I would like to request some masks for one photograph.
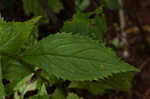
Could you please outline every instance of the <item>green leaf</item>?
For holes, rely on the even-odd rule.
[[[14,88],[14,89],[12,90],[17,91],[21,93],[21,97],[23,97],[24,96],[26,92],[36,90],[34,89],[38,89],[39,86],[40,88],[41,82],[39,79],[34,81],[31,80],[33,79],[31,79],[33,75],[34,74],[31,74],[29,75],[24,78],[19,82],[17,84]]]
[[[37,17],[37,18],[30,20],[26,22],[6,22],[0,21],[0,54],[5,55],[9,54],[10,55],[15,55],[20,52],[20,50],[29,39],[29,37],[33,29],[35,22],[37,22],[37,19],[38,21],[40,17]]]
[[[0,58],[0,99],[4,99],[3,98],[5,95],[4,84],[3,86],[2,79],[3,79],[2,70],[1,57]]]
[[[74,15],[72,21],[66,21],[64,24],[63,29],[62,27],[61,32],[71,33],[76,34],[74,33],[78,33],[82,35],[91,35],[89,34],[93,32],[91,31],[90,27],[91,29],[90,24],[90,20],[88,18],[88,14],[80,13],[78,13]]]
[[[97,95],[100,94],[101,95],[105,93],[107,89],[108,90],[112,89],[112,87],[108,84],[105,82],[72,82],[69,86],[69,88],[85,89],[92,93],[93,94]]]
[[[82,21],[76,22],[72,22],[68,21],[64,23],[64,26],[62,30],[60,31],[65,32],[71,33],[69,32],[76,33],[80,33],[82,35],[90,35],[91,31],[90,27],[88,23],[88,21],[80,20]]]
[[[75,0],[76,8],[77,13],[78,12],[83,11],[90,5],[91,1],[92,0]]]
[[[96,16],[92,21],[93,26],[94,25],[92,28],[92,32],[95,33],[96,36],[95,39],[100,41],[104,41],[104,34],[105,34],[107,30],[107,26],[104,14],[100,15],[102,16]]]
[[[63,29],[62,27],[61,32],[65,32],[70,33],[70,32],[74,34],[77,33],[83,35],[89,36],[93,38],[94,39],[101,41],[103,41],[105,32],[106,32],[107,28],[106,21],[104,15],[105,14],[102,14],[102,8],[100,8],[92,12],[86,13],[78,13],[73,16],[73,20],[71,21],[66,21],[64,24]],[[92,15],[96,15],[95,14],[97,15],[95,17],[90,19],[89,17]],[[100,12],[101,14],[103,15],[99,16]]]
[[[7,93],[8,93],[12,92],[12,90],[16,85],[18,82],[22,80],[22,78],[23,78],[30,74],[31,72],[31,71],[27,69],[29,68],[27,68],[15,60],[11,59],[7,57],[2,57],[2,63],[1,61],[2,65],[3,71],[2,69],[3,73],[3,77],[10,82],[10,83],[6,85],[6,87]]]
[[[15,92],[14,95],[14,99],[21,99],[21,96],[17,93],[19,92]]]
[[[55,85],[54,84],[62,82],[62,81],[55,76],[54,75],[50,75],[46,72],[45,71],[41,71],[40,74],[40,75],[46,79],[51,85]]]
[[[46,88],[45,84],[42,84],[39,94],[39,95],[43,96],[41,95],[47,95],[48,94]]]
[[[77,94],[71,93],[70,92],[67,98],[68,99],[82,99],[84,98],[80,98]]]
[[[120,73],[122,74],[118,74],[114,75],[111,77],[104,80],[97,81],[95,82],[96,81],[92,82],[91,81],[89,82],[90,81],[86,82],[88,81],[84,82],[71,82],[71,85],[70,83],[69,88],[85,89],[92,93],[93,94],[97,95],[99,94],[101,95],[113,89],[113,90],[116,89],[118,91],[126,91],[130,89],[131,88],[131,84],[130,82],[133,77],[133,74],[131,73]]]
[[[65,97],[64,92],[60,89],[58,88],[57,87],[51,96],[52,99],[65,99]]]
[[[30,34],[29,39],[27,43],[25,43],[24,49],[29,47],[30,46],[31,46],[36,43],[37,43],[39,35],[38,36],[39,32],[38,34],[38,29],[39,21],[41,20],[41,16],[39,16],[37,17],[32,19],[28,21],[30,25],[31,22],[31,24],[34,23],[34,25],[32,29],[32,32]]]
[[[138,70],[134,67],[120,60],[111,49],[107,48],[102,44],[96,43],[97,42],[86,37],[77,35],[73,35],[69,33],[60,33],[62,34],[51,35],[41,41],[25,51],[20,57],[22,56],[22,59],[26,62],[35,66],[37,66],[43,69],[51,75],[52,74],[59,78],[59,77],[66,80],[93,80],[102,79],[117,73],[133,71],[137,71]]]
[[[117,74],[107,80],[107,84],[113,88],[118,90],[121,91],[125,91],[129,90],[132,86],[131,81],[133,79],[134,75],[133,73],[120,73],[122,74]]]
[[[30,99],[51,99],[49,95],[48,97],[48,95],[45,84],[42,84],[41,88],[39,90],[38,94],[29,98]]]
[[[104,6],[112,10],[120,9],[119,8],[118,0],[100,0],[101,3],[105,5]]]

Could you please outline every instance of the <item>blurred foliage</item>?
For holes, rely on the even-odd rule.
[[[76,7],[76,11],[79,12],[83,11],[90,5],[91,1],[92,0],[75,0]]]
[[[70,33],[70,32],[74,34],[77,33],[81,34],[79,35],[89,36],[93,38],[94,39],[98,40],[102,42],[104,37],[104,35],[107,29],[106,22],[104,15],[102,12],[102,8],[99,8],[95,10],[95,11],[87,13],[77,13],[73,16],[72,21],[66,21],[64,24],[63,29],[62,27],[61,32],[66,32]],[[94,15],[96,15],[92,18],[88,18],[93,15]]]
[[[119,7],[118,0],[96,0],[98,1],[104,5],[104,7],[108,8],[112,10],[116,10],[120,8]]]
[[[114,76],[109,78],[105,80],[95,81],[91,82],[85,81],[87,82],[72,82],[69,86],[69,88],[75,88],[82,89],[86,89],[90,92],[96,95],[100,94],[101,95],[108,92],[108,91],[116,89],[120,91],[126,91],[131,88],[131,82],[130,84],[131,79],[135,76],[131,73],[123,73],[115,75]]]
[[[119,10],[118,0],[94,0],[99,3],[97,9],[85,13],[85,10],[90,6],[93,1],[91,0],[75,0],[75,9],[76,11],[71,19],[65,20],[64,24],[60,30],[63,33],[58,33],[54,35],[51,35],[38,41],[38,25],[42,23],[39,21],[41,17],[34,18],[30,20],[23,22],[8,22],[4,21],[2,17],[0,17],[0,79],[0,99],[6,96],[15,99],[25,99],[26,94],[35,90],[36,94],[30,95],[29,99],[83,99],[83,98],[72,92],[71,89],[76,89],[87,90],[91,93],[95,95],[102,95],[109,92],[113,90],[122,91],[128,91],[131,87],[131,81],[134,76],[135,75],[129,71],[138,71],[137,69],[122,61],[115,54],[112,49],[104,47],[104,36],[107,31],[107,23],[103,12],[103,8],[114,10]],[[41,22],[49,22],[47,13],[44,8],[42,4],[41,0],[22,0],[22,6],[27,16],[33,15],[33,17],[42,16],[44,21]],[[62,0],[46,0],[46,5],[44,5],[53,15],[59,16],[65,8]],[[14,2],[16,3],[17,0],[1,0],[0,2],[9,10],[14,10]],[[121,44],[118,38],[117,38],[110,42],[110,43],[118,49],[121,45]],[[9,81],[4,85],[3,80]],[[119,26],[114,27],[119,31]]]
[[[67,98],[68,99],[82,99],[84,98],[80,98],[77,94],[71,93],[70,92]]]
[[[23,4],[24,10],[27,15],[33,14],[35,16],[43,16],[44,18],[43,22],[48,22],[48,18],[47,13],[48,13],[45,9],[49,10],[55,13],[59,13],[63,8],[63,5],[61,1],[59,0],[46,0],[46,5],[42,4],[42,0],[23,0]]]

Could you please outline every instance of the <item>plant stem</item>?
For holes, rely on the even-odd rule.
[[[125,47],[124,51],[123,52],[123,56],[124,58],[128,58],[129,57],[128,44],[127,38],[127,34],[125,30],[126,26],[126,22],[124,8],[124,4],[123,0],[118,0],[119,2],[120,10],[119,11],[120,21],[121,35],[121,40]]]

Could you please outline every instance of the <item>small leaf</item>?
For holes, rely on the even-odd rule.
[[[15,60],[11,59],[7,57],[2,57],[1,61],[3,70],[2,69],[3,73],[3,77],[11,83],[8,83],[6,86],[6,90],[7,94],[10,93],[12,93],[12,89],[15,87],[18,82],[22,80],[22,78],[23,78],[30,74],[31,72],[25,67],[21,64]]]
[[[138,70],[134,67],[120,60],[111,49],[107,48],[102,44],[96,43],[96,41],[89,39],[89,38],[77,35],[73,35],[69,33],[60,33],[62,34],[51,35],[46,38],[42,40],[37,44],[36,44],[25,51],[20,57],[26,62],[35,66],[37,66],[43,69],[48,73],[51,75],[52,74],[59,78],[61,78],[65,80],[94,80],[106,78],[109,76],[112,76],[112,74],[120,73],[123,72],[136,71]]]
[[[36,18],[26,22],[0,22],[0,54],[4,55],[6,54],[7,56],[7,54],[11,55],[15,55],[20,52],[20,50],[29,39],[29,37],[33,29],[35,22],[38,22],[35,20],[39,20],[39,17]]]
[[[75,0],[76,8],[77,13],[78,12],[83,11],[88,7],[91,2],[91,0]]]
[[[107,84],[111,86],[111,87],[120,91],[125,91],[129,90],[132,86],[131,81],[133,79],[134,75],[133,73],[119,73],[121,74],[117,74],[112,77],[111,78],[107,80]]]
[[[17,84],[14,88],[14,89],[12,90],[17,91],[21,93],[21,97],[23,97],[24,96],[26,92],[36,90],[34,89],[38,89],[38,87],[40,87],[41,82],[38,78],[38,80],[32,81],[31,77],[32,79],[33,74],[31,74],[29,75],[21,80],[21,81],[17,83]]]
[[[34,96],[33,96],[28,99],[51,99],[49,95],[48,97],[48,95],[45,84],[42,84],[41,89],[40,87],[39,93]]]
[[[39,95],[43,96],[41,95],[47,95],[48,94],[46,88],[45,84],[42,84],[39,94]]]
[[[2,65],[3,69],[3,72],[4,78],[10,81],[10,82],[14,82],[18,81],[26,76],[31,73],[30,70],[29,70],[26,68],[21,64],[15,60],[10,59],[7,57],[3,57],[2,61],[3,67]]]
[[[65,96],[62,90],[58,88],[57,87],[51,96],[52,99],[65,99]]]
[[[14,99],[21,99],[20,94],[19,96],[18,92],[15,92],[14,95]]]
[[[50,75],[46,72],[45,71],[41,71],[40,75],[46,79],[51,85],[53,85],[57,83],[60,83],[61,82],[60,79],[59,79],[55,76],[54,75]]]
[[[104,15],[105,14],[102,14],[102,8],[99,8],[94,11],[87,13],[78,13],[74,15],[72,21],[66,21],[64,24],[63,28],[60,30],[63,32],[76,34],[77,33],[83,35],[89,36],[93,38],[94,39],[101,41],[103,41],[105,32],[106,32],[107,28],[106,21]],[[97,15],[93,18],[88,18],[92,15]],[[103,15],[100,16],[98,15],[101,14]]]

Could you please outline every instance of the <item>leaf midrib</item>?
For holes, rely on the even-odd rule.
[[[81,57],[77,56],[65,55],[61,54],[47,53],[41,53],[41,54],[27,55],[23,55],[23,57],[25,57],[32,56],[30,57],[35,56],[47,56],[48,55],[52,56],[61,57],[74,58],[79,59],[88,60],[89,61],[90,60],[95,61],[99,61],[101,60],[91,58]]]

